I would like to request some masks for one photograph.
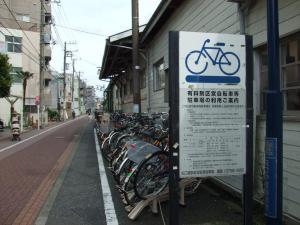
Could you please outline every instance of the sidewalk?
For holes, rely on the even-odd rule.
[[[0,141],[8,139],[11,139],[11,132],[10,128],[5,128],[3,132],[0,132]],[[27,127],[29,128],[25,128],[21,134],[22,136],[22,134],[30,132],[34,130],[39,130],[31,127]],[[44,128],[47,128],[55,125],[60,123],[62,122],[48,122],[47,126]]]
[[[90,123],[83,132],[73,156],[59,178],[46,203],[35,223],[35,225],[79,225],[83,224],[96,225],[105,225],[105,217],[103,209],[103,198],[102,198],[97,159],[96,154],[94,138],[93,123]]]

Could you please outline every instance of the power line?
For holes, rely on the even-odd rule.
[[[5,1],[6,0],[2,0],[6,7],[9,11],[11,15],[12,15],[15,21],[18,25],[20,29],[25,36],[28,40],[32,46],[38,54],[39,56],[40,54],[40,53],[35,47],[27,35],[23,30],[21,26],[17,20],[11,9],[9,7]]]
[[[86,59],[84,59],[80,57],[79,59],[84,61],[94,66],[98,67],[100,65],[97,65],[97,64],[90,61]]]
[[[55,33],[57,38],[58,42],[62,49],[64,49],[62,40],[61,39],[61,38],[57,29],[55,26],[53,26],[54,30]]]
[[[69,27],[71,27],[71,25],[69,21],[66,13],[64,9],[63,5],[61,5],[62,13],[63,11],[63,16],[65,17],[66,25]],[[75,34],[72,30],[72,33],[75,38],[75,41],[77,39]]]
[[[63,16],[59,6],[57,6],[57,10],[55,7],[54,10],[56,15],[60,20],[63,24],[67,26],[67,24]],[[68,38],[72,39],[73,35],[69,32],[68,32],[65,34],[69,37]]]
[[[99,36],[108,37],[108,35],[101,34],[87,31],[82,30],[75,28],[73,28],[61,25],[55,24],[55,26],[56,26],[67,29],[72,30],[79,32],[80,32],[93,35]]]

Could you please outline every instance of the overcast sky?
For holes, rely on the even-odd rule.
[[[106,84],[98,80],[97,71],[97,67],[101,66],[105,43],[105,39],[109,36],[131,28],[131,0],[88,0],[82,1],[66,0],[62,0],[59,5],[52,3],[52,13],[55,19],[56,30],[52,28],[53,37],[52,37],[56,44],[52,47],[52,54],[51,67],[61,73],[63,69],[63,42],[72,42],[76,41],[77,44],[69,44],[67,47],[68,50],[78,50],[74,56],[76,58],[75,69],[82,72],[82,78],[86,80],[88,84],[96,86]],[[147,23],[161,0],[139,0],[140,25]],[[62,28],[61,26],[71,27],[76,29],[99,34],[101,35],[93,35]],[[56,33],[58,33],[59,39]],[[99,91],[97,94],[100,95]]]

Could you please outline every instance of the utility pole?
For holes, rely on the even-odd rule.
[[[44,70],[45,66],[44,53],[44,29],[45,17],[45,13],[44,8],[45,0],[41,0],[41,8],[40,27],[40,89],[39,91],[40,99],[38,107],[41,109],[39,111],[40,113],[38,120],[39,122],[38,126],[38,129],[43,128],[43,120],[44,102]]]
[[[63,71],[64,87],[63,85],[64,89],[63,90],[64,94],[63,109],[63,119],[65,122],[66,118],[66,58],[67,52],[66,47],[67,45],[65,41],[64,46],[64,57],[63,62],[64,60],[63,67]]]
[[[73,59],[72,62],[72,68],[73,66],[72,72],[73,70],[72,77],[72,100],[73,110],[74,108],[74,104],[73,106],[74,102],[74,85],[75,71],[75,59]]]
[[[81,73],[79,70],[78,75],[78,103],[80,116],[82,114],[81,109],[81,95],[80,91],[81,87]]]
[[[132,0],[132,34],[133,50],[133,54],[132,58],[133,62],[132,61],[133,67],[132,65],[133,75],[133,110],[131,110],[135,113],[141,113],[141,106],[140,85],[140,81],[139,72],[140,70],[138,54],[139,54],[139,11],[138,0]]]

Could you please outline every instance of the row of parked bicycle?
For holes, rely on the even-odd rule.
[[[117,187],[120,193],[126,209],[129,213],[139,203],[148,199],[152,199],[166,191],[168,186],[169,172],[168,119],[168,113],[157,113],[150,116],[146,115],[127,115],[120,113],[113,113],[110,119],[112,126],[110,130],[104,129],[108,127],[100,123],[96,123],[96,129],[103,156],[107,160],[109,169],[110,169],[117,183]],[[194,191],[200,183],[199,179],[192,181],[188,191]]]

